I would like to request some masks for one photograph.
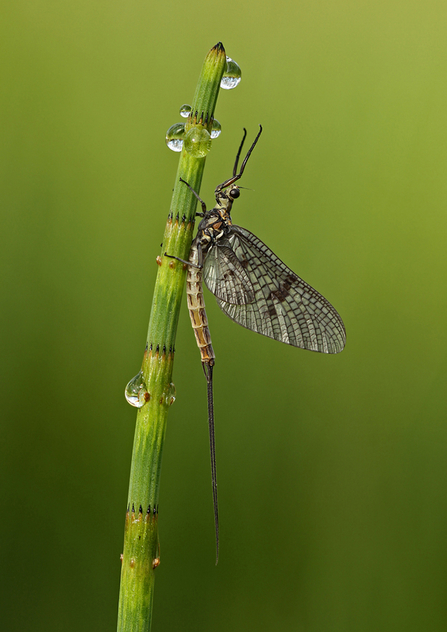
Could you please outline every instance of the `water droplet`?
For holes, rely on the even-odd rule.
[[[166,134],[166,143],[168,147],[172,150],[176,152],[182,151],[183,144],[183,140],[185,136],[185,123],[176,123],[169,128]]]
[[[128,403],[133,406],[137,408],[141,408],[144,404],[150,400],[150,395],[147,390],[142,371],[140,371],[135,377],[130,380],[125,389],[125,397]]]
[[[221,126],[220,122],[216,119],[214,119],[212,126],[211,134],[211,138],[213,139],[218,137],[220,135],[221,131]]]
[[[165,397],[165,402],[167,405],[171,405],[175,402],[176,396],[176,389],[174,383],[170,383],[168,390],[164,393]]]
[[[194,157],[199,158],[205,157],[210,150],[212,142],[210,133],[206,129],[198,127],[192,127],[186,134],[184,138],[185,150]]]
[[[223,76],[220,84],[221,88],[229,90],[234,88],[240,83],[241,79],[241,70],[238,64],[228,56],[226,58],[227,65]]]
[[[192,107],[188,104],[184,104],[180,107],[180,111],[179,112],[182,117],[187,118],[190,114],[192,110]]]

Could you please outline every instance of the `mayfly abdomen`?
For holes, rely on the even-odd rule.
[[[214,352],[211,342],[211,337],[208,324],[203,295],[202,274],[202,266],[199,267],[199,254],[196,240],[191,247],[186,285],[187,303],[192,325],[201,356],[202,366],[207,382],[209,432],[213,498],[216,540],[216,565],[218,560],[219,550],[219,527],[215,447],[214,424],[213,383],[213,369],[215,358]]]
[[[200,350],[202,363],[212,366],[214,365],[215,356],[211,341],[211,337],[208,324],[203,295],[202,276],[202,269],[195,267],[198,262],[198,255],[197,248],[191,247],[189,262],[194,264],[188,267],[186,286],[187,304],[193,329],[195,334],[197,344]]]

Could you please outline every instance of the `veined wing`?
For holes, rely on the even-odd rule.
[[[203,266],[203,279],[208,289],[219,299],[227,303],[240,305],[253,302],[255,298],[254,292],[250,278],[234,252],[231,244],[226,237],[222,237],[216,244],[214,244],[206,254]]]
[[[250,280],[254,291],[254,301],[241,304],[233,304],[217,296],[217,302],[222,311],[236,322],[248,329],[288,344],[310,350],[326,353],[338,353],[344,349],[346,338],[345,329],[341,318],[336,310],[325,298],[288,268],[262,241],[249,231],[233,224],[227,238],[232,249]]]

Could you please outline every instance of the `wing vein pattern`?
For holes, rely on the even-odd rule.
[[[253,331],[293,346],[324,353],[338,353],[344,348],[346,337],[344,325],[337,311],[322,295],[299,277],[278,258],[262,241],[249,231],[236,225],[231,224],[220,249],[219,241],[208,251],[207,258],[212,265],[207,268],[215,271],[214,276],[209,273],[204,275],[206,286],[215,294],[218,305],[224,313],[237,323]],[[235,258],[228,257],[229,248],[235,253]],[[234,281],[235,274],[239,279],[238,283]]]

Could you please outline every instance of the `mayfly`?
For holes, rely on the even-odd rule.
[[[341,317],[330,303],[282,262],[262,241],[249,231],[232,223],[230,214],[233,203],[240,195],[240,187],[234,184],[242,177],[246,164],[262,133],[262,126],[237,172],[238,163],[247,133],[245,129],[235,162],[232,176],[215,188],[216,206],[207,212],[205,203],[186,181],[180,179],[192,192],[201,204],[202,212],[196,214],[201,217],[196,236],[192,243],[188,263],[187,286],[187,302],[192,324],[200,351],[203,370],[207,380],[209,429],[213,497],[216,539],[216,564],[219,550],[219,531],[213,401],[213,370],[215,358],[210,336],[203,297],[202,278],[206,286],[215,296],[220,309],[237,323],[253,331],[293,346],[324,353],[338,353],[343,350],[347,338]]]

